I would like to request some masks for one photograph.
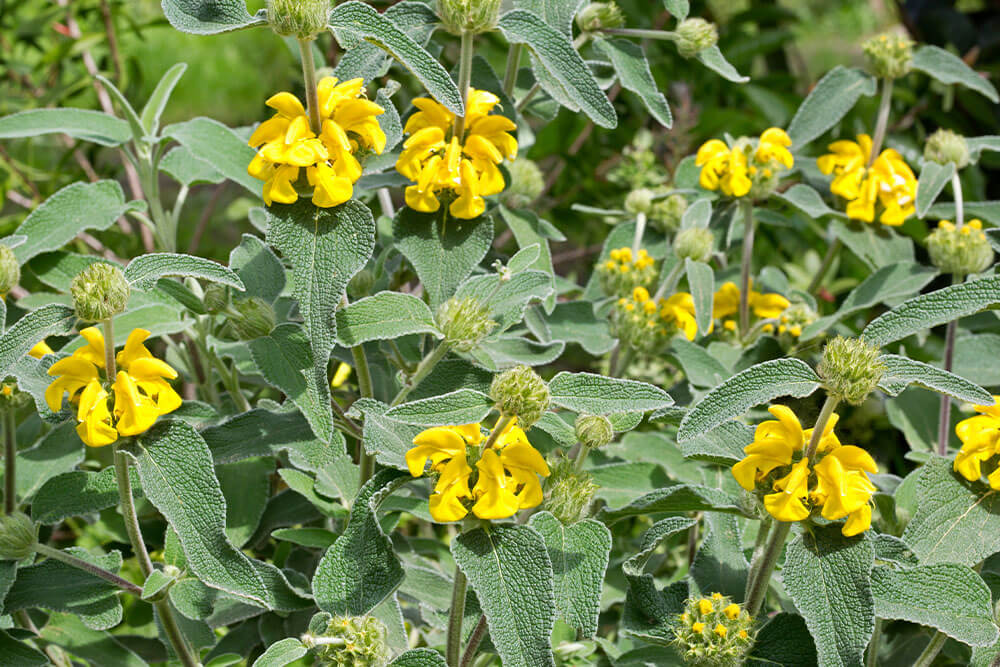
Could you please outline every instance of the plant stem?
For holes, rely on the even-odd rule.
[[[599,31],[608,34],[647,39],[677,41],[678,37],[676,33],[671,31],[654,30],[619,28],[604,28]]]
[[[485,451],[494,445],[502,431],[503,431],[514,418],[514,416],[501,414],[494,426],[487,439],[481,448],[481,451]]]
[[[809,285],[807,289],[807,294],[814,294],[821,284],[834,259],[842,246],[841,238],[835,237],[832,242],[828,240],[828,248],[820,266]]]
[[[870,641],[868,647],[865,664],[865,667],[876,667],[877,663],[878,649],[882,632],[883,620],[879,618],[875,618],[874,630]]]
[[[215,354],[213,350],[207,350],[207,353],[210,357],[212,363],[240,412],[248,412],[251,408],[248,400],[242,393],[239,386],[238,377],[235,373],[231,373],[222,360]]]
[[[876,120],[876,125],[872,143],[872,147],[867,166],[871,166],[880,153],[886,134],[889,114],[891,107],[891,99],[893,87],[893,80],[888,78],[882,79],[882,92]]]
[[[462,634],[462,628],[465,606],[467,586],[467,579],[461,569],[456,566],[453,584],[451,606],[449,616],[447,635],[447,650],[446,655],[448,667],[458,667],[461,648]]]
[[[637,257],[642,243],[642,239],[644,235],[647,222],[647,217],[645,213],[639,212],[636,219],[636,225],[631,250],[634,262]]]
[[[582,470],[584,463],[592,448],[589,446],[581,442],[575,458],[574,461],[574,469],[578,471]]]
[[[947,455],[949,442],[950,428],[950,396],[942,394],[940,399],[938,445],[938,454],[943,456]],[[944,370],[948,372],[952,371],[955,343],[958,321],[954,320],[948,323],[946,328],[943,364]],[[962,281],[956,274],[953,278],[953,285]]]
[[[939,630],[931,639],[927,646],[914,663],[912,667],[930,667],[936,657],[943,647],[947,639],[947,635]]]
[[[474,40],[474,33],[463,29],[461,37],[461,50],[459,66],[459,76],[458,85],[463,103],[463,110],[468,98],[468,94],[471,78],[471,69],[473,56]],[[465,129],[465,115],[456,118],[455,125],[454,136],[458,137],[459,142],[463,142]],[[467,110],[462,113],[467,114]]]
[[[741,266],[740,283],[740,300],[739,305],[740,333],[741,337],[746,334],[749,328],[749,307],[750,275],[755,229],[755,221],[753,215],[753,201],[745,197],[741,202],[744,220],[744,233]]]
[[[953,174],[951,181],[955,205],[955,226],[958,231],[964,226],[964,201],[962,188],[957,167]]]
[[[45,556],[62,562],[105,580],[127,592],[137,596],[141,596],[142,588],[131,582],[113,573],[63,551],[38,542],[34,547],[35,551]]]
[[[684,261],[679,259],[674,265],[664,280],[659,286],[653,298],[653,302],[657,302],[669,293],[673,293],[679,280],[685,265]]]
[[[757,575],[768,536],[774,521],[768,514],[760,522],[751,559],[751,564],[747,578],[747,584],[745,590],[745,598],[748,597],[754,581]]]
[[[109,382],[114,382],[117,374],[116,368],[114,335],[112,323],[110,319],[103,321],[105,358],[105,365],[106,375]]]
[[[622,352],[615,355],[612,360],[609,370],[609,375],[612,377],[617,377],[626,370],[634,355],[634,350],[630,345]],[[621,341],[619,341],[619,348],[621,344]]]
[[[317,85],[314,57],[311,48],[311,40],[299,39],[300,52],[307,106],[311,128],[317,136],[322,130],[320,118]]]
[[[373,390],[370,370],[365,352],[361,344],[351,348],[352,356],[355,363],[355,368],[358,380],[360,393],[364,397],[369,398],[373,397]]]
[[[4,408],[3,417],[4,444],[5,450],[4,503],[5,514],[10,514],[17,510],[16,491],[16,459],[17,451],[15,417],[13,407]]]
[[[518,112],[522,112],[530,102],[541,90],[541,86],[537,81],[525,94],[520,101],[517,102],[516,109]]]
[[[475,657],[481,642],[486,633],[487,623],[485,615],[481,615],[477,624],[470,636],[466,649],[462,657],[459,667],[467,667],[471,664]]]
[[[409,377],[405,385],[400,390],[392,401],[391,406],[395,406],[405,401],[410,393],[433,369],[437,364],[448,352],[452,346],[446,341],[440,343],[428,354],[422,359],[411,377]]]
[[[509,97],[513,92],[517,77],[523,46],[520,44],[511,44],[509,48],[506,67],[502,87],[505,94]]]
[[[817,419],[809,442],[805,454],[805,458],[810,460],[814,457],[826,426],[830,418],[833,414],[839,402],[839,398],[832,395],[828,394]]]

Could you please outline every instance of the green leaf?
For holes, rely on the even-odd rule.
[[[286,283],[286,270],[272,250],[258,237],[248,234],[244,234],[239,245],[229,253],[229,267],[238,274],[246,289],[245,296],[262,298],[272,304],[283,291]]]
[[[833,219],[831,225],[834,233],[848,249],[866,264],[872,271],[890,264],[915,261],[914,243],[909,237],[903,236],[882,225],[875,225],[839,219]]]
[[[419,648],[406,651],[394,659],[389,665],[393,667],[448,667],[445,659],[437,652],[428,648]]]
[[[694,302],[695,315],[698,326],[698,332],[704,335],[708,332],[712,322],[712,309],[715,287],[714,274],[710,266],[703,262],[697,262],[687,258],[685,262],[685,269],[690,292]]]
[[[209,447],[217,464],[233,462],[253,457],[275,455],[287,450],[292,463],[297,467],[315,472],[331,460],[337,449],[315,437],[306,419],[299,411],[273,412],[259,407],[236,416],[218,425],[206,428],[201,433]]]
[[[487,620],[490,636],[505,667],[538,667],[556,665],[549,640],[557,613],[553,587],[553,568],[543,539],[536,531],[526,526],[494,524],[487,530],[480,528],[459,535],[451,544],[452,555],[475,591]]]
[[[612,463],[589,468],[588,470],[598,487],[594,498],[603,500],[611,507],[622,507],[654,491],[670,485],[671,479],[657,462],[628,462],[626,463]],[[572,442],[569,447],[576,442],[575,434],[571,426],[566,434]]]
[[[74,138],[107,146],[117,146],[130,140],[132,135],[127,122],[107,113],[85,109],[69,108],[57,108],[53,109],[34,109],[20,112],[0,118],[0,139],[32,137],[48,134],[59,133],[66,134]]]
[[[964,214],[966,220],[977,218],[994,225],[1000,224],[1000,201],[964,201]],[[956,212],[954,202],[939,202],[930,208],[927,218],[954,220]],[[987,237],[991,237],[992,230],[987,230]]]
[[[732,513],[744,513],[739,499],[721,490],[694,484],[678,484],[656,490],[643,496],[619,509],[603,508],[598,515],[598,519],[609,524],[628,517],[658,513],[681,513],[697,511],[710,511]]]
[[[301,201],[296,204],[271,206],[267,211],[268,223],[267,239],[269,243],[279,250],[292,265],[293,293],[298,303],[312,351],[315,384],[328,388],[327,371],[328,359],[335,342],[336,328],[335,314],[346,294],[346,287],[351,278],[364,267],[374,250],[375,224],[370,210],[358,201],[351,200],[337,207],[326,209],[316,207],[310,201]]]
[[[795,150],[799,150],[831,128],[851,110],[861,96],[871,96],[875,94],[877,87],[876,81],[872,76],[860,69],[836,66],[825,75],[815,86],[800,106],[789,125],[788,132]]]
[[[565,343],[561,341],[554,341],[547,343],[542,343],[518,336],[505,335],[498,338],[489,338],[483,341],[473,350],[468,353],[480,365],[484,368],[495,372],[519,365],[527,365],[533,367],[545,365],[553,362],[561,356],[565,348]]]
[[[886,354],[879,357],[886,365],[886,372],[879,384],[880,388],[894,397],[912,383],[960,400],[979,405],[991,405],[993,398],[989,392],[968,380],[933,366],[897,355]]]
[[[622,86],[638,95],[650,113],[660,124],[669,129],[673,121],[671,112],[665,96],[658,90],[645,55],[640,47],[625,39],[597,39],[594,44],[609,58]]]
[[[411,478],[409,474],[386,468],[377,473],[365,483],[354,502],[350,519],[343,533],[325,553],[317,568],[312,584],[317,605],[324,611],[340,615],[366,615],[397,589],[404,576],[403,568],[393,551],[392,544],[383,531],[376,517],[378,506],[385,498]]]
[[[527,308],[529,303],[546,299],[553,291],[553,277],[550,273],[534,270],[526,270],[515,274],[508,280],[502,280],[495,274],[470,277],[459,286],[454,295],[458,298],[473,297],[482,305],[488,308],[489,317],[498,324],[491,332],[491,337],[495,337],[523,320]]]
[[[255,364],[268,383],[280,389],[299,409],[305,417],[317,438],[324,442],[329,442],[333,436],[334,427],[330,403],[330,388],[326,378],[326,356],[322,364],[322,369],[318,369],[306,333],[300,325],[292,323],[283,323],[275,328],[270,334],[250,341],[249,346]]]
[[[616,341],[611,337],[608,319],[595,317],[591,303],[582,300],[559,303],[545,321],[549,335],[545,340],[562,340],[568,343],[577,343],[591,356],[600,356],[614,348]],[[538,338],[538,331],[533,331]]]
[[[955,172],[955,164],[950,162],[943,165],[932,161],[926,160],[921,168],[918,185],[916,203],[916,210],[918,217],[926,217],[928,210],[952,178]]]
[[[336,312],[338,342],[345,347],[352,347],[373,340],[395,339],[405,335],[420,333],[429,333],[438,338],[442,337],[435,324],[433,315],[427,305],[420,299],[414,295],[388,291],[383,291],[355,302]]]
[[[163,74],[149,98],[140,115],[142,126],[146,133],[154,136],[158,130],[161,116],[177,83],[186,70],[187,63],[176,63]]]
[[[774,195],[813,219],[818,219],[824,216],[831,215],[843,217],[841,213],[830,208],[823,200],[820,194],[813,188],[805,184],[799,183],[794,185],[785,192],[775,192]]]
[[[484,393],[469,389],[461,389],[441,396],[432,397],[398,405],[385,412],[385,417],[410,425],[423,426],[458,425],[482,422],[494,407],[494,401]]]
[[[73,309],[59,304],[49,304],[26,314],[0,336],[0,375],[6,376],[12,367],[20,358],[24,357],[35,344],[49,336],[69,334],[77,318]]]
[[[525,44],[538,59],[545,69],[567,92],[591,120],[600,127],[613,128],[617,126],[617,118],[613,107],[581,57],[573,47],[569,37],[548,25],[536,14],[519,8],[504,14],[497,25],[510,44]]]
[[[968,482],[952,471],[952,460],[934,457],[920,471],[917,483],[917,511],[906,527],[902,537],[919,559],[922,565],[949,563],[972,566],[1000,550],[1000,494],[981,482]]]
[[[201,35],[207,35],[242,29],[267,23],[266,11],[261,10],[254,17],[249,14],[244,0],[161,0],[163,11],[171,25],[179,31]]]
[[[754,645],[747,659],[746,667],[814,667],[818,664],[815,645],[803,618],[799,615],[782,612],[774,616],[756,635]]]
[[[285,528],[276,530],[271,533],[271,537],[276,540],[285,541],[294,544],[310,548],[326,549],[333,545],[338,536],[330,531],[323,528],[313,527],[304,527],[302,528]]]
[[[913,69],[922,71],[943,84],[959,84],[981,94],[994,103],[1000,102],[1000,98],[995,87],[990,83],[988,79],[981,76],[964,62],[961,58],[937,46],[931,45],[923,45],[915,51],[913,58]]]
[[[18,641],[0,629],[0,654],[4,655],[5,666],[10,667],[42,667],[52,664],[47,656],[32,648],[22,641]]]
[[[984,386],[1000,385],[1000,364],[984,364],[983,360],[1000,358],[1000,335],[989,333],[982,333],[971,335],[959,335],[955,343],[954,352],[953,372],[972,381]]]
[[[246,140],[229,128],[215,120],[203,116],[188,121],[171,125],[163,129],[163,136],[171,138],[190,150],[195,157],[208,160],[224,176],[242,186],[257,197],[261,196],[263,182],[247,174],[247,166],[257,153],[247,145]]]
[[[169,586],[173,584],[174,578],[166,574],[161,570],[153,570],[146,579],[142,587],[141,599],[148,601],[158,597],[162,593],[167,590]]]
[[[389,406],[374,400],[361,398],[356,401],[347,415],[353,417],[363,417],[363,442],[367,452],[376,456],[376,460],[381,464],[402,470],[408,470],[404,455],[412,446],[412,438],[423,429],[401,423],[384,415]]]
[[[579,373],[561,372],[554,377],[549,384],[552,403],[576,412],[599,415],[616,413],[643,412],[659,409],[673,404],[673,399],[662,389],[644,382],[610,377],[589,373]]]
[[[951,286],[910,299],[875,319],[866,326],[861,335],[869,343],[880,347],[904,338],[914,333],[970,315],[1000,303],[1000,277],[993,276]]]
[[[583,638],[593,637],[597,633],[603,582],[608,565],[612,541],[610,532],[605,525],[592,519],[586,519],[570,525],[564,525],[551,513],[542,511],[533,515],[529,525],[543,537],[553,569],[555,601],[558,617],[579,630]]]
[[[226,533],[230,541],[237,547],[243,547],[254,534],[265,509],[271,488],[270,478],[275,468],[274,460],[268,457],[261,457],[217,466],[216,473],[226,502]]]
[[[241,291],[246,289],[239,276],[228,268],[208,259],[184,254],[170,253],[148,253],[131,260],[124,271],[125,278],[137,289],[151,289],[159,279],[168,276],[190,277],[197,278],[229,286]]]
[[[308,654],[308,650],[298,638],[287,638],[270,645],[264,653],[254,661],[253,667],[282,667],[291,664],[304,657]]]
[[[122,188],[116,181],[103,180],[92,183],[78,182],[65,187],[53,194],[27,216],[18,228],[16,233],[27,237],[26,241],[13,249],[19,262],[23,263],[43,252],[56,250],[72,240],[81,232],[88,230],[105,230],[126,212],[141,207],[141,202],[126,203]]]
[[[744,83],[750,80],[749,77],[740,74],[731,63],[728,62],[718,47],[714,45],[698,52],[694,57],[704,65],[729,81],[736,83]]]
[[[846,538],[841,535],[839,526],[814,527],[796,538],[788,545],[782,575],[785,589],[804,618],[815,641],[820,664],[860,667],[863,663],[863,654],[874,629],[874,602],[869,581],[874,561],[873,546],[864,537]]]
[[[707,432],[729,420],[742,415],[753,407],[783,396],[804,397],[810,395],[819,387],[820,379],[806,363],[798,359],[788,358],[764,362],[751,367],[730,378],[711,391],[691,410],[684,416],[677,434],[678,443]]]
[[[663,0],[664,6],[671,15],[679,22],[683,21],[687,18],[690,11],[690,5],[689,0]]]
[[[447,71],[421,46],[391,21],[366,4],[352,0],[335,7],[329,16],[329,26],[336,31],[346,31],[385,50],[406,67],[424,86],[435,99],[457,115],[463,114],[462,96]]]
[[[367,81],[379,78],[387,74],[391,61],[391,56],[379,46],[369,43],[362,43],[342,53],[334,70],[334,75],[341,81],[359,77]],[[404,0],[385,9],[382,15],[419,44],[424,46],[435,29],[440,25],[438,17],[427,4],[412,0]]]
[[[986,136],[967,138],[966,142],[969,150],[970,159],[972,163],[977,163],[983,151],[1000,152],[1000,136],[994,135],[988,135]]]
[[[114,468],[110,466],[99,472],[81,471],[68,472],[54,476],[41,487],[33,499],[31,509],[32,518],[38,523],[51,525],[56,524],[69,517],[82,516],[98,512],[118,504],[119,498]],[[137,497],[141,495],[141,489],[137,487],[138,479],[134,472],[130,476],[135,484],[133,491]]]
[[[1000,632],[992,620],[993,613],[990,590],[979,574],[968,567],[951,564],[937,564],[901,569],[878,567],[871,572],[871,586],[875,604],[875,613],[879,618],[904,620],[935,628],[960,642],[973,646],[989,646],[996,641]]]
[[[77,616],[71,613],[55,613],[49,616],[47,624],[41,629],[41,637],[44,641],[53,643],[75,656],[87,660],[92,664],[111,665],[118,667],[147,667],[148,663],[116,640],[110,633],[93,630],[85,626]]]
[[[741,531],[736,517],[730,514],[721,514],[710,512],[705,515],[708,526],[708,531],[690,567],[690,573],[703,595],[718,592],[731,597],[737,602],[743,602],[749,570],[749,565],[743,553]]]
[[[16,494],[22,504],[31,500],[37,491],[50,479],[60,474],[73,470],[84,458],[84,448],[75,430],[75,424],[68,421],[47,432],[34,446],[18,451],[16,457]]]
[[[679,444],[683,457],[706,461],[729,467],[745,457],[744,448],[752,442],[755,428],[736,421],[728,421],[702,435],[691,438]]]
[[[732,375],[714,356],[703,347],[682,337],[677,337],[670,341],[670,351],[677,359],[688,381],[693,385],[699,387],[714,387]]]
[[[428,297],[431,309],[435,309],[453,294],[458,286],[481,261],[492,246],[493,238],[493,226],[490,217],[481,217],[467,222],[438,214],[427,214],[405,207],[398,212],[394,220],[393,231],[396,247],[414,267]]]
[[[184,146],[174,146],[161,160],[159,164],[159,170],[168,174],[179,183],[189,187],[193,185],[204,183],[218,184],[225,180],[225,176],[218,171],[210,162],[199,158],[189,149]]]

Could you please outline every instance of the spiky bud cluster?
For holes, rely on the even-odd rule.
[[[102,262],[98,262],[90,265],[78,274],[71,282],[70,289],[76,316],[87,322],[98,322],[107,320],[125,311],[130,295],[130,286],[122,272],[117,266]]]
[[[603,290],[608,296],[617,296],[631,293],[636,287],[649,287],[656,276],[655,262],[645,249],[640,249],[634,256],[629,246],[610,250],[608,259],[597,265],[596,271]]]
[[[501,4],[500,0],[436,0],[436,10],[442,24],[446,30],[453,34],[459,35],[465,32],[476,34],[492,31],[496,28]]]
[[[914,42],[902,36],[885,33],[867,40],[863,45],[863,50],[871,73],[880,78],[895,79],[900,78],[909,73],[912,67]]]
[[[317,664],[329,667],[385,667],[389,662],[390,654],[387,642],[387,628],[381,621],[372,616],[354,617],[335,616],[326,621],[327,614],[318,614],[310,624],[308,633],[301,637],[302,643],[314,653]]]
[[[268,22],[274,32],[281,36],[289,36],[305,40],[311,40],[326,30],[330,11],[330,0],[267,0],[267,16]]]
[[[607,417],[599,415],[588,415],[582,414],[577,417],[574,428],[577,440],[583,445],[591,449],[603,447],[612,441],[614,437],[613,425]]]
[[[551,467],[551,475],[546,481],[546,499],[542,508],[552,513],[561,522],[566,525],[579,521],[590,508],[595,493],[598,487],[589,473],[577,469],[575,463],[567,459],[563,459]]]
[[[927,138],[924,149],[924,156],[925,160],[943,164],[954,163],[957,169],[961,169],[969,164],[970,156],[968,145],[965,137],[949,129],[940,128]]]
[[[639,188],[631,191],[627,196],[624,203],[624,207],[626,211],[634,215],[643,214],[648,214],[652,208],[654,193],[650,190],[646,188]]]
[[[743,663],[743,659],[753,643],[751,633],[753,623],[750,615],[730,598],[714,592],[709,598],[692,598],[686,601],[684,612],[677,617],[674,627],[674,643],[684,658],[686,664],[695,667],[736,667]]]
[[[474,348],[492,331],[496,324],[490,317],[489,309],[474,298],[468,297],[464,298],[452,297],[440,305],[436,314],[436,320],[438,328],[444,335],[445,341],[458,351],[466,352]]]
[[[604,29],[621,27],[624,23],[624,16],[621,10],[615,2],[591,2],[577,15],[577,24],[582,32],[592,32]]]
[[[236,337],[240,340],[251,340],[268,335],[274,328],[276,324],[276,317],[273,307],[266,301],[256,296],[235,301],[232,305],[232,311],[229,322]]]
[[[673,194],[654,202],[648,214],[650,222],[664,232],[672,232],[678,229],[682,218],[688,207],[687,199],[682,194]]]
[[[927,247],[932,263],[943,272],[962,276],[982,272],[992,264],[994,251],[982,229],[981,220],[973,219],[959,229],[949,221],[941,220],[936,228],[927,238]]]
[[[819,375],[823,378],[825,387],[830,394],[853,405],[860,405],[877,387],[886,370],[885,362],[881,361],[879,348],[859,338],[847,338],[838,336],[828,342],[824,349],[818,368]]]
[[[19,511],[0,517],[0,560],[21,560],[33,553],[33,548],[36,542],[36,534],[35,525],[29,517]]]
[[[505,371],[494,377],[490,389],[490,395],[502,415],[517,417],[519,427],[526,430],[538,421],[550,405],[550,393],[547,384],[534,370],[527,366],[521,365]]]
[[[676,256],[682,261],[689,258],[695,261],[703,262],[708,260],[712,253],[714,242],[714,235],[708,228],[692,227],[681,231],[675,237],[673,249]]]
[[[778,319],[778,324],[777,329],[779,334],[786,334],[794,338],[800,337],[803,329],[817,319],[817,314],[809,305],[800,302],[792,304],[782,312]]]
[[[715,24],[698,17],[694,17],[683,20],[677,27],[676,32],[677,37],[676,42],[679,54],[685,58],[693,57],[702,51],[716,45],[718,40],[718,31]]]
[[[6,245],[0,244],[0,297],[6,294],[19,283],[21,273],[19,263],[13,250]]]
[[[538,198],[544,188],[544,178],[540,169],[534,161],[522,157],[518,157],[508,165],[510,177],[510,185],[502,195],[504,202],[512,208],[524,208]]]

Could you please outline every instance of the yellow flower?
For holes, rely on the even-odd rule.
[[[277,93],[265,103],[276,111],[275,116],[257,126],[248,143],[259,151],[248,167],[249,175],[264,181],[263,197],[267,206],[275,202],[289,204],[298,200],[298,193],[295,188],[301,169],[305,169],[307,181],[313,189],[312,201],[317,206],[326,208],[339,205],[353,196],[353,185],[361,176],[362,168],[354,154],[368,150],[379,153],[384,150],[386,138],[375,117],[385,112],[381,106],[363,98],[363,80],[358,78],[343,82],[331,77],[325,77],[317,84],[318,110],[321,125],[318,136],[311,126],[306,109],[298,98],[287,92]]]
[[[728,632],[727,628],[721,624],[717,624],[713,631],[713,633],[723,638],[727,636]]]
[[[782,405],[774,405],[767,409],[778,421],[765,421],[757,426],[753,442],[745,448],[746,457],[733,466],[732,473],[740,485],[748,491],[754,490],[758,480],[768,475],[775,468],[791,464],[794,453],[803,449],[805,436],[798,419],[791,409]]]
[[[416,98],[413,103],[419,110],[408,119],[404,130],[409,136],[396,163],[397,171],[415,183],[406,188],[405,197],[408,206],[422,212],[434,212],[440,208],[439,195],[446,192],[452,197],[449,212],[457,218],[470,219],[480,216],[485,210],[485,197],[500,193],[506,186],[498,165],[505,160],[513,160],[517,153],[517,143],[512,133],[517,126],[506,117],[491,113],[500,100],[490,92],[470,88],[466,104],[465,131],[462,137],[454,136],[455,116],[442,105],[428,98]]]
[[[790,138],[785,131],[779,128],[772,127],[768,129],[760,136],[755,158],[757,162],[762,163],[778,162],[788,170],[793,166],[794,162],[793,156],[787,148],[792,143]]]
[[[167,414],[180,407],[182,400],[167,381],[176,379],[178,373],[165,362],[154,357],[142,343],[151,335],[146,329],[134,329],[129,335],[124,348],[116,357],[118,365],[127,373],[130,383],[134,383],[139,391],[152,402],[159,414]]]
[[[89,446],[96,447],[104,446],[114,443],[118,437],[118,432],[112,424],[112,416],[107,406],[108,393],[99,382],[95,381],[88,384],[80,396],[77,419],[79,423],[76,428],[78,434],[82,441]]]
[[[48,354],[54,354],[54,352],[46,342],[44,339],[35,345],[29,350],[28,355],[36,359],[40,359]]]
[[[892,226],[900,225],[915,212],[915,201],[918,182],[912,170],[895,149],[884,149],[868,167],[868,163],[872,150],[872,140],[867,134],[857,135],[857,142],[842,140],[829,145],[830,153],[817,158],[817,166],[822,173],[835,175],[830,187],[832,193],[849,201],[846,210],[848,217],[871,223],[875,220],[877,204],[881,206],[880,223]]]
[[[981,464],[1000,452],[1000,403],[992,406],[976,406],[975,409],[979,414],[961,421],[956,425],[956,433],[962,443],[962,447],[956,456],[953,466],[954,470],[970,481],[978,481],[982,474]],[[1000,490],[1000,467],[987,477],[992,489]],[[1000,401],[1000,396],[994,396],[995,401]]]
[[[339,388],[346,382],[350,375],[352,370],[349,364],[341,362],[338,366],[331,381],[331,387],[335,389]]]
[[[696,622],[692,624],[692,630],[697,633],[702,633],[705,627],[705,624],[701,622]]]
[[[693,341],[697,335],[697,325],[695,317],[695,309],[692,295],[684,292],[679,292],[664,301],[660,301],[660,316],[663,321],[673,324],[689,341]]]
[[[768,512],[779,521],[790,522],[805,520],[810,514],[810,510],[804,503],[809,497],[808,487],[809,473],[808,461],[802,458],[787,475],[774,482],[774,488],[776,492],[764,496],[764,505]]]
[[[853,446],[841,446],[834,449],[814,466],[818,481],[815,493],[817,502],[822,504],[821,516],[829,520],[839,519],[856,511],[866,504],[876,489],[864,472],[877,473],[877,466],[869,454],[863,449]]]
[[[701,167],[699,183],[704,189],[720,191],[728,197],[760,196],[770,191],[776,182],[774,178],[779,171],[791,168],[795,161],[788,148],[792,142],[785,131],[773,126],[764,131],[757,140],[756,150],[752,148],[750,140],[742,137],[731,146],[718,139],[711,139],[701,146],[696,154],[695,165]]]
[[[792,304],[783,296],[776,293],[762,293],[751,289],[748,298],[748,304],[753,314],[757,317],[765,319],[776,319]],[[723,320],[739,313],[740,289],[733,281],[726,281],[715,293],[713,299],[713,318]]]
[[[740,605],[733,603],[724,608],[723,612],[728,619],[732,620],[736,620],[740,616],[741,610]]]
[[[713,609],[712,602],[708,599],[702,598],[698,603],[698,607],[700,612],[703,616],[711,613]]]

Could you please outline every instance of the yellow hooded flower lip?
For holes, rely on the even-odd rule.
[[[36,359],[40,359],[46,355],[50,354],[54,354],[54,352],[44,339],[35,344],[28,353],[29,356]]]
[[[515,485],[514,480],[508,479],[500,457],[493,449],[487,449],[476,464],[479,471],[479,477],[472,491],[477,500],[472,508],[473,514],[482,519],[495,520],[507,518],[514,515],[520,509],[520,501],[512,490]]]
[[[809,498],[808,486],[809,470],[807,460],[803,459],[798,462],[786,476],[775,481],[774,488],[776,492],[764,496],[764,503],[767,510],[775,519],[785,522],[792,522],[804,520],[810,515],[810,510],[804,503]]]
[[[695,165],[701,168],[698,185],[708,190],[717,190],[729,197],[740,198],[750,194],[756,183],[766,183],[760,178],[770,179],[776,170],[792,168],[795,159],[788,148],[793,142],[782,128],[772,127],[765,130],[758,139],[756,149],[751,149],[745,140],[736,141],[731,147],[719,139],[711,139],[701,146],[695,156]]]
[[[46,388],[45,395],[46,403],[53,412],[59,412],[62,407],[64,393],[68,393],[70,402],[76,400],[79,394],[84,388],[93,383],[100,383],[98,368],[91,362],[85,358],[70,356],[56,362],[46,371],[49,375],[57,378]]]
[[[869,135],[858,135],[856,142],[845,140],[834,142],[828,147],[831,152],[817,159],[817,166],[822,173],[835,175],[830,187],[832,193],[847,200],[846,212],[849,218],[871,223],[876,220],[876,206],[880,205],[882,209],[878,219],[880,223],[891,226],[898,226],[915,213],[915,202],[918,183],[912,170],[895,149],[885,149],[868,165],[873,146]]]
[[[138,386],[132,377],[126,371],[119,371],[115,381],[112,385],[115,400],[113,413],[116,419],[116,426],[119,433],[124,436],[138,435],[148,430],[153,425],[160,414],[155,402],[151,398],[140,391]]]
[[[956,456],[952,468],[969,481],[978,481],[982,475],[982,464],[1000,452],[1000,402],[990,406],[975,406],[977,415],[960,421],[955,428],[955,433],[963,444]],[[1000,490],[1000,475],[995,471],[987,477],[992,489]],[[1000,401],[1000,396],[994,396],[994,401]]]
[[[87,446],[100,447],[112,444],[118,440],[118,433],[112,424],[112,416],[107,406],[108,393],[97,380],[93,380],[83,391],[80,398],[77,417],[78,424],[76,430],[80,438]]]
[[[743,489],[753,491],[758,481],[779,467],[790,465],[795,452],[802,450],[805,441],[799,420],[787,406],[775,405],[768,409],[771,414],[776,417],[778,421],[765,421],[757,426],[753,442],[745,448],[746,457],[732,467],[732,473]]]
[[[777,319],[791,304],[786,297],[776,293],[762,293],[751,289],[748,298],[748,305],[755,316],[764,319]],[[740,300],[740,289],[733,281],[726,281],[715,293],[713,297],[713,319],[724,319],[738,313]]]

